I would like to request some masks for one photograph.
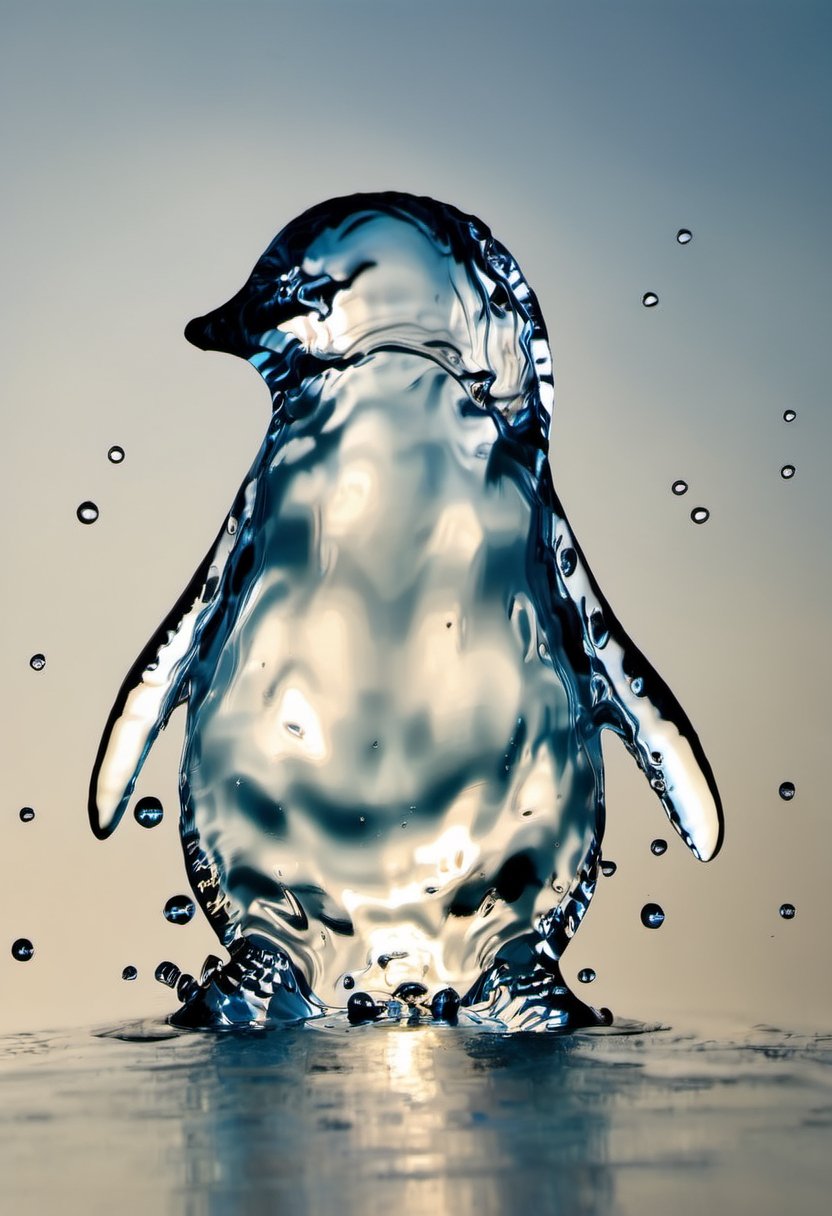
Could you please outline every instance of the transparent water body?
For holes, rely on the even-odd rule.
[[[189,882],[230,961],[216,959],[195,985],[165,964],[162,980],[186,995],[178,1024],[194,1026],[287,1022],[345,1006],[373,1017],[415,984],[430,1010],[464,1007],[500,1026],[520,1030],[592,1024],[607,1019],[568,991],[558,964],[594,893],[605,815],[602,732],[616,732],[638,765],[672,826],[700,861],[714,857],[723,839],[720,799],[709,763],[683,708],[617,619],[591,572],[555,490],[547,454],[553,395],[552,357],[537,300],[515,260],[479,219],[429,199],[390,193],[331,200],[306,212],[277,235],[233,299],[187,326],[186,337],[200,348],[240,356],[263,376],[273,410],[266,436],[210,552],[128,673],[105,728],[91,781],[91,827],[101,839],[117,829],[154,739],[180,704],[188,707],[180,775],[180,827]],[[164,909],[174,924],[189,920],[194,905],[179,894]]]
[[[590,1030],[568,1035],[494,1035],[434,1027],[302,1027],[271,1032],[178,1035],[160,1023],[117,1029],[116,1034],[159,1035],[134,1042],[85,1032],[16,1035],[0,1040],[0,1147],[7,1211],[29,1212],[235,1214],[282,1210],[298,1213],[393,1211],[481,1216],[527,1209],[546,1213],[698,1216],[703,1210],[812,1215],[828,1211],[829,1139],[832,1128],[832,1036],[809,1037],[773,1029],[713,1034],[656,1029],[627,1034]]]

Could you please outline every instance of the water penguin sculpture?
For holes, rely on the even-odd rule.
[[[722,818],[716,786],[695,732],[669,689],[627,637],[593,580],[554,491],[546,452],[553,391],[551,359],[539,306],[515,262],[479,220],[427,199],[391,193],[353,196],[316,206],[278,234],[237,296],[185,330],[196,346],[238,354],[257,367],[272,394],[273,414],[266,438],[212,550],[128,675],[108,721],[92,776],[89,808],[93,831],[103,839],[116,828],[155,736],[179,704],[187,702],[187,731],[181,767],[181,830],[190,885],[231,958],[209,966],[174,1019],[187,1026],[270,1024],[347,1006],[353,1020],[373,1019],[404,1004],[416,1016],[483,1018],[510,1029],[562,1028],[603,1020],[564,985],[558,962],[594,891],[604,819],[601,731],[619,734],[694,856],[707,861],[721,846]]]

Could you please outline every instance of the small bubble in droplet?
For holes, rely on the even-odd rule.
[[[710,513],[708,509],[704,507],[696,507],[690,512],[690,517],[693,522],[697,524],[703,524],[710,518]]]
[[[89,525],[95,522],[99,517],[99,510],[97,506],[94,502],[88,500],[81,503],[77,508],[76,515],[79,521],[84,524]]]
[[[672,483],[671,488],[673,494],[677,496],[683,496],[688,490],[688,483],[683,480],[679,479]]]
[[[664,839],[658,838],[652,841],[650,847],[651,853],[657,856],[661,856],[666,852],[668,847],[667,843]]]
[[[568,547],[560,551],[559,561],[560,567],[564,577],[569,577],[575,570],[577,563],[577,555],[575,549]]]
[[[680,228],[677,233],[676,238],[677,242],[681,245],[687,245],[692,239],[692,232],[685,228]]]
[[[110,462],[115,464],[119,464],[123,462],[125,458],[125,450],[119,445],[114,445],[109,448],[107,455]]]
[[[637,696],[641,696],[643,692],[644,686],[643,678],[639,676],[634,678],[631,682],[631,691]]]
[[[33,808],[29,807],[22,807],[19,812],[19,817],[22,822],[27,823],[32,821],[35,817],[35,812]]]
[[[36,671],[40,671],[44,669],[46,665],[46,658],[44,654],[40,653],[33,654],[29,660],[29,664],[32,669]]]
[[[784,919],[793,919],[796,913],[796,909],[794,905],[790,903],[783,903],[779,909],[780,916]]]
[[[665,913],[659,904],[652,903],[646,903],[641,911],[641,921],[644,926],[653,929],[657,929],[664,923],[665,917]]]
[[[164,906],[164,916],[171,923],[179,925],[189,923],[195,914],[195,903],[185,895],[177,895],[169,899]]]
[[[580,982],[585,984],[593,982],[596,978],[597,972],[592,968],[584,968],[578,972],[578,979]]]
[[[34,946],[30,939],[23,938],[15,940],[11,948],[11,953],[14,959],[23,962],[28,961],[34,956]]]
[[[651,308],[657,306],[659,302],[659,296],[653,292],[646,292],[642,298],[642,304],[647,308]]]
[[[606,877],[611,877],[617,872],[617,863],[610,860],[603,860],[600,864],[602,874]]]
[[[796,417],[796,411],[792,409],[786,409],[783,414],[783,420],[788,423],[794,421]]]
[[[795,474],[795,465],[787,464],[781,468],[780,472],[781,478],[787,480],[793,478]]]
[[[794,798],[796,790],[794,783],[790,781],[784,781],[779,788],[779,795],[783,800],[788,801]]]
[[[138,973],[137,968],[132,965],[124,966],[121,979],[125,981],[133,981],[137,979]]]

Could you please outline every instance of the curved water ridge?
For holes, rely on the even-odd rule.
[[[721,844],[722,820],[716,786],[696,735],[674,696],[623,631],[593,579],[555,493],[547,458],[552,395],[551,355],[537,302],[515,262],[481,222],[430,200],[387,194],[336,199],[303,215],[276,238],[232,301],[187,326],[190,341],[250,360],[269,387],[274,410],[266,438],[211,552],[127,676],[104,733],[90,789],[92,827],[102,838],[116,828],[156,734],[179,703],[187,702],[187,730],[181,768],[181,827],[190,884],[231,959],[211,960],[199,982],[182,985],[184,1025],[291,1021],[346,1007],[354,1021],[393,1017],[479,1018],[510,1029],[562,1028],[605,1020],[566,989],[558,961],[593,896],[604,820],[601,730],[618,732],[693,854],[707,860]]]

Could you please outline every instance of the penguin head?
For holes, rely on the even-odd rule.
[[[320,204],[286,226],[261,256],[244,286],[225,305],[189,323],[184,336],[198,347],[235,354],[251,362],[265,379],[277,408],[285,393],[329,367],[343,367],[383,348],[416,352],[441,364],[465,386],[475,406],[495,411],[511,428],[529,434],[538,448],[546,448],[553,393],[551,357],[539,306],[515,261],[481,221],[433,200],[395,193],[354,195]]]

